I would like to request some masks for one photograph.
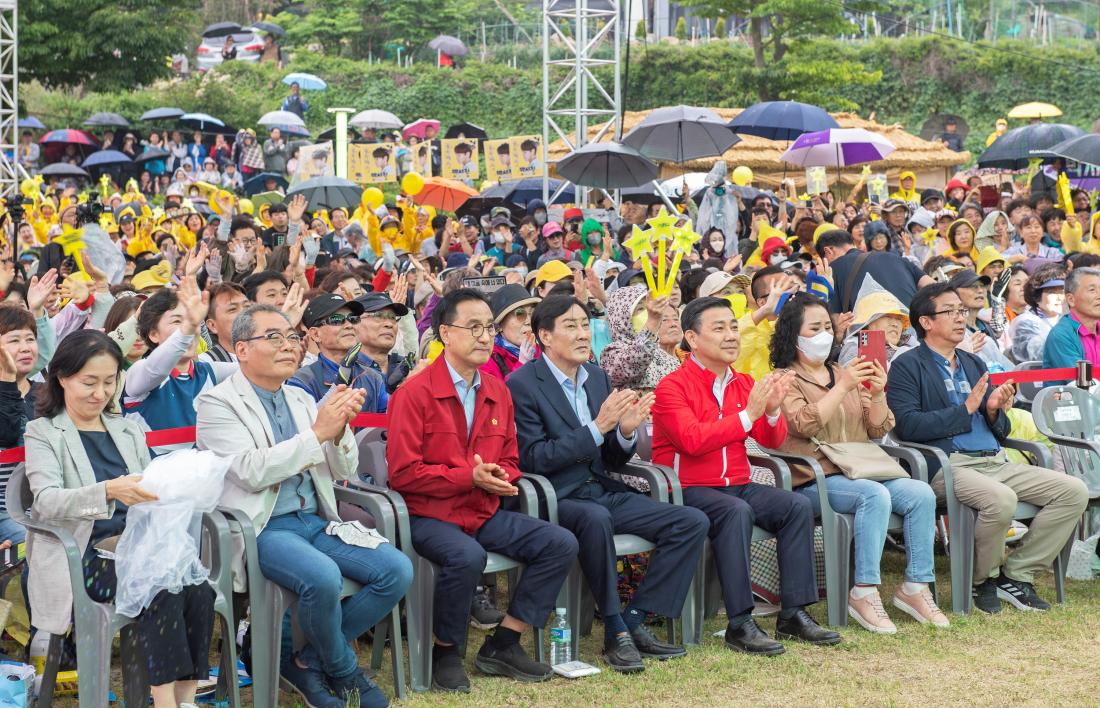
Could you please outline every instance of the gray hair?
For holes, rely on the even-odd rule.
[[[290,322],[285,313],[276,306],[268,304],[257,304],[246,309],[237,315],[233,322],[232,329],[232,342],[234,347],[239,342],[247,340],[254,336],[256,331],[255,322],[255,316],[260,313],[274,313],[280,315],[290,326]]]
[[[1065,279],[1064,285],[1064,289],[1067,294],[1075,293],[1081,285],[1081,280],[1087,276],[1095,276],[1100,277],[1100,269],[1092,267],[1081,267],[1072,269]]]

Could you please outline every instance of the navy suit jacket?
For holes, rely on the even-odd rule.
[[[565,498],[591,477],[595,476],[610,491],[625,491],[630,488],[609,476],[609,471],[617,471],[633,457],[634,444],[625,449],[621,446],[616,431],[608,432],[601,447],[596,445],[588,426],[582,426],[564,392],[541,356],[513,372],[505,381],[512,394],[519,447],[519,464],[522,471],[546,476],[552,483],[559,497]],[[593,421],[611,391],[610,381],[606,373],[596,365],[585,363],[584,367],[588,374],[584,387]]]
[[[927,345],[923,344],[898,356],[892,363],[888,375],[887,402],[897,421],[893,433],[902,441],[935,445],[950,455],[953,447],[952,437],[971,431],[972,417],[963,404],[954,404],[945,387],[943,374]],[[956,349],[957,361],[962,365],[967,381],[973,386],[987,370],[985,363],[975,355]],[[1010,421],[1003,411],[999,411],[994,423],[989,426],[997,440],[1002,443],[1009,433]],[[979,411],[984,415],[990,394],[995,387],[989,386]]]

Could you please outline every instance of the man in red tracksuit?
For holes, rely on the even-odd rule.
[[[685,504],[702,510],[711,521],[710,534],[729,621],[724,642],[732,649],[762,655],[782,654],[783,645],[771,639],[752,619],[753,600],[750,583],[750,544],[754,524],[776,535],[782,590],[782,607],[776,627],[777,638],[794,638],[820,645],[839,643],[840,635],[819,626],[803,608],[818,601],[813,558],[814,515],[808,499],[790,491],[750,482],[745,440],[750,436],[766,448],[780,447],[788,430],[779,407],[789,385],[790,373],[774,372],[758,382],[731,368],[739,353],[738,323],[726,299],[708,297],[691,301],[681,313],[685,349],[692,353],[679,369],[658,383],[653,409],[653,462],[674,468],[683,487]]]
[[[480,649],[474,665],[485,674],[508,676],[527,683],[550,678],[550,666],[530,659],[518,643],[522,632],[531,626],[543,627],[555,605],[556,596],[578,553],[578,542],[568,530],[524,514],[500,509],[500,497],[517,495],[518,450],[512,400],[505,384],[497,378],[480,376],[478,369],[488,361],[497,329],[487,300],[477,291],[462,288],[443,297],[433,314],[433,326],[444,347],[444,353],[420,375],[407,379],[390,400],[387,457],[390,487],[402,494],[409,509],[413,545],[418,553],[441,567],[436,577],[433,625],[434,636],[432,684],[438,690],[469,692],[470,686],[459,650],[466,640],[471,603],[486,562],[486,551],[497,552],[526,564],[505,617]]]

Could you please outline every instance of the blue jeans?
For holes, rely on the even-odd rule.
[[[918,480],[903,478],[881,482],[869,480],[852,480],[840,473],[825,477],[829,504],[837,513],[854,514],[855,571],[854,583],[864,585],[878,585],[880,581],[880,563],[891,512],[901,515],[904,520],[904,534],[907,553],[906,580],[912,582],[929,583],[934,581],[933,551],[935,532],[935,496],[930,486]],[[820,515],[821,508],[818,488],[816,482],[799,487],[796,491],[808,497],[814,508],[815,514]]]
[[[25,527],[12,519],[5,513],[0,516],[0,542],[7,540],[11,540],[13,547],[25,541],[26,533]]]
[[[297,619],[308,643],[298,655],[299,660],[308,667],[321,670],[330,677],[346,677],[358,669],[358,661],[349,643],[384,618],[404,595],[414,573],[409,559],[391,544],[383,544],[374,550],[346,544],[336,537],[324,533],[328,522],[318,515],[298,512],[272,518],[257,539],[260,569],[266,578],[298,595]],[[364,585],[360,591],[340,602],[343,576]]]

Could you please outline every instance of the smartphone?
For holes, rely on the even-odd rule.
[[[998,206],[1000,199],[1000,194],[997,187],[988,185],[981,185],[979,189],[980,191],[980,203],[983,208],[994,208]]]
[[[864,362],[875,361],[885,370],[887,360],[886,351],[885,332],[878,330],[868,330],[864,329],[859,332],[857,336],[858,350],[858,355],[862,357]]]
[[[879,195],[877,194],[871,194],[870,197],[870,203],[874,205],[879,205],[880,203]]]

